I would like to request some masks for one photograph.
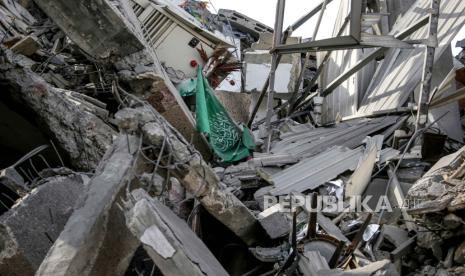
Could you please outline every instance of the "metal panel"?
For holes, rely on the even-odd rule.
[[[455,100],[441,106],[438,106],[432,103],[430,104],[429,117],[430,122],[434,121],[445,113],[448,112],[446,116],[437,122],[437,127],[445,133],[450,138],[460,142],[463,142],[463,130],[460,126],[460,115],[458,97]],[[435,63],[433,70],[432,85],[433,87],[440,86],[443,81],[448,75],[453,67],[453,59],[454,59],[450,46],[441,56],[438,62]],[[448,98],[456,92],[455,78],[454,81],[441,91],[444,92],[436,99],[440,101]],[[455,77],[455,70],[454,75]]]
[[[348,170],[354,170],[360,157],[362,156],[363,151],[362,147],[352,150],[342,147],[334,147],[334,148],[311,158],[306,159],[291,167],[276,174],[271,177],[271,181],[276,187],[269,191],[271,195],[278,195],[287,194],[293,191],[302,192],[309,189],[314,189],[328,181],[336,177],[340,174]]]
[[[411,50],[406,50],[392,49],[388,51],[384,60],[378,69],[376,76],[370,84],[370,86],[357,114],[363,114],[379,110],[385,110],[395,108],[404,105],[412,91],[418,86],[421,80],[424,52],[422,47]],[[436,52],[435,59],[437,60],[447,48],[462,26],[465,21],[465,1],[459,0],[449,0],[442,3],[440,9],[440,16],[438,30],[438,38],[439,46]],[[423,16],[428,15],[430,0],[417,0],[410,9],[394,26],[391,34],[395,35]],[[424,27],[409,38],[413,40],[423,39],[427,38],[428,28]]]
[[[358,108],[359,91],[363,91],[369,83],[365,80],[371,79],[374,69],[374,62],[371,62],[366,68],[359,71],[348,78],[335,89],[332,94],[325,97],[322,108],[322,124],[333,121],[339,116],[343,117],[352,115],[356,113]],[[373,49],[357,49],[351,50],[334,51],[331,55],[323,72],[320,82],[322,88],[325,89],[329,83],[336,79],[344,72],[366,56]],[[340,28],[344,24],[344,20],[350,12],[351,1],[347,0],[341,0],[339,4],[339,10],[332,35],[336,35]],[[351,31],[347,28],[342,35],[349,35]]]
[[[362,0],[351,0],[350,23],[350,34],[355,40],[360,41],[361,39],[361,26],[362,20],[361,22],[362,10]]]
[[[292,154],[299,155],[305,157],[314,155],[321,152],[329,147],[336,145],[343,145],[350,148],[354,148],[362,144],[362,142],[366,136],[367,136],[383,129],[395,123],[397,118],[395,117],[388,117],[370,121],[369,123],[358,125],[360,126],[354,126],[345,130],[341,133],[337,133],[329,136],[319,140],[313,143],[304,145],[298,149],[294,149],[289,152]]]
[[[301,134],[296,134],[296,136],[291,136],[273,145],[272,150],[273,153],[286,153],[291,155],[300,159],[316,155],[334,146],[343,146],[351,148],[355,148],[362,144],[365,137],[374,133],[375,133],[396,123],[399,117],[395,116],[389,116],[387,117],[379,118],[368,120],[357,120],[352,124],[343,124],[340,126],[333,128],[318,129]]]

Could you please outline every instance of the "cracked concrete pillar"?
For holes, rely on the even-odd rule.
[[[145,143],[150,145],[154,138],[154,133],[159,133],[160,128],[165,134],[171,147],[172,162],[177,164],[176,168],[173,173],[190,193],[194,195],[201,203],[209,213],[222,223],[243,240],[246,244],[251,245],[264,238],[263,231],[251,211],[236,197],[232,194],[220,180],[210,165],[206,163],[200,154],[194,150],[192,146],[178,133],[174,129],[168,122],[149,105],[145,104],[144,106],[136,108],[126,108],[119,111],[115,116],[115,121],[121,130],[125,130],[130,132],[139,129],[143,134]]]
[[[196,275],[200,276],[209,275],[228,275],[228,274],[202,241],[194,233],[183,220],[178,217],[168,208],[156,200],[151,198],[144,190],[140,189],[132,192],[134,198],[134,202],[126,213],[128,229],[129,227],[133,234],[140,239],[146,251],[164,275]]]
[[[125,187],[134,177],[133,167],[137,160],[139,140],[136,136],[124,135],[119,135],[115,140],[112,146],[104,156],[89,183],[89,188],[86,195],[70,217],[65,227],[42,263],[36,275],[40,276],[79,275],[122,275],[127,267],[132,256],[139,244],[138,240],[133,237],[125,226],[124,215],[119,222],[115,216],[115,202],[119,195],[125,192]],[[104,264],[102,270],[98,274],[99,264]]]

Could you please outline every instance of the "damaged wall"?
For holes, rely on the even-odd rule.
[[[322,124],[335,121],[338,118],[354,115],[357,111],[360,99],[363,95],[363,92],[367,89],[369,82],[374,74],[376,62],[372,61],[337,87],[333,92],[325,97],[322,108]],[[323,89],[341,74],[361,60],[373,50],[371,49],[356,49],[352,50],[332,51],[330,58],[325,66],[323,73],[320,79],[319,87]],[[339,11],[334,24],[333,36],[336,36],[344,25],[345,19],[350,12],[350,0],[343,0],[338,3],[339,7]],[[348,35],[350,31],[348,23],[341,35]],[[319,55],[324,56],[327,52],[323,52]]]
[[[14,55],[8,50],[2,49],[6,54],[4,63],[0,65],[0,85],[2,89],[2,98],[6,98],[17,106],[23,106],[33,114],[31,120],[40,125],[43,130],[54,139],[67,155],[71,164],[77,168],[85,170],[95,168],[103,154],[111,144],[112,136],[115,132],[104,120],[106,119],[94,114],[107,114],[107,111],[101,112],[101,108],[90,102],[72,96],[74,92],[53,87],[32,71],[30,67],[30,62],[26,57],[21,57],[21,62],[16,61]]]

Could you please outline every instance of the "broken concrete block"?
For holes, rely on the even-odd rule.
[[[48,132],[55,138],[54,140],[66,154],[69,161],[75,168],[86,171],[94,169],[105,152],[111,145],[112,137],[116,132],[88,106],[74,100],[71,96],[71,91],[55,88],[47,83],[27,66],[17,62],[19,55],[15,55],[10,51],[6,49],[5,60],[0,69],[0,79],[2,79],[3,95],[3,100],[9,103],[20,106],[31,113],[31,118],[42,126],[44,132]]]
[[[403,243],[397,247],[397,248],[390,252],[390,257],[391,261],[395,262],[399,260],[404,256],[411,252],[416,244],[416,236],[414,236]]]
[[[163,68],[158,64],[156,56],[148,49],[135,53],[117,61],[114,64],[119,73],[120,79],[126,83],[130,88],[130,92],[140,99],[148,102],[171,124],[183,135],[186,140],[191,141],[194,145],[207,160],[211,158],[211,151],[205,138],[196,131],[195,124],[195,120],[181,96],[170,80],[164,78]]]
[[[228,190],[220,184],[218,177],[214,173],[212,169],[202,161],[193,159],[189,164],[189,169],[180,173],[186,173],[184,178],[180,179],[187,191],[193,194],[201,203],[206,210],[243,240],[247,245],[251,245],[265,238],[262,234],[263,231],[251,211],[236,197]]]
[[[258,214],[258,220],[260,224],[270,237],[270,238],[274,239],[282,237],[287,235],[290,231],[290,222],[285,213],[281,211],[281,204],[277,204],[269,208]]]
[[[19,191],[24,190],[26,189],[23,177],[17,172],[15,168],[11,167],[9,167],[0,171],[0,183],[7,186],[9,188],[14,191]]]
[[[143,188],[147,190],[156,194],[160,194],[162,191],[165,180],[163,177],[156,173],[144,173],[139,177],[139,181],[141,182]]]
[[[273,189],[273,186],[267,186],[259,189],[254,193],[254,198],[257,202],[259,206],[262,211],[264,210],[265,199],[265,195],[267,195],[270,190]]]
[[[382,245],[387,243],[384,242],[386,241],[395,247],[391,250],[394,250],[404,244],[409,239],[407,231],[400,228],[392,225],[384,224],[381,229],[380,233],[373,247],[373,250],[377,259],[384,259],[389,257],[388,253],[381,250]]]
[[[169,125],[163,117],[150,105],[146,105],[133,109],[127,108],[118,112],[115,117],[118,117],[120,112],[145,114],[138,117],[140,121],[133,124],[142,126],[143,137],[148,136],[143,127],[145,124],[156,122],[162,128],[163,128],[171,146],[170,152],[172,156],[172,162],[180,164],[172,174],[181,182],[188,192],[198,199],[206,210],[231,230],[247,244],[251,245],[264,237],[258,233],[261,229],[252,213],[241,201],[222,185],[218,177],[214,171],[185,139]],[[152,117],[147,119],[144,115]]]
[[[321,275],[318,273],[322,270],[330,270],[330,268],[325,258],[317,251],[305,251],[304,253],[300,255],[302,257],[299,259],[298,266],[299,264],[299,269],[304,275],[309,276],[316,276]]]
[[[84,2],[80,1],[69,1],[63,0],[51,2],[47,0],[35,0],[35,3],[65,32],[68,37],[87,53],[96,58],[106,58],[111,55],[124,56],[134,53],[144,48],[143,44],[130,28],[127,20],[109,0],[97,1],[93,0]]]
[[[40,47],[39,43],[37,42],[37,38],[35,38],[31,36],[26,36],[19,41],[11,47],[11,49],[14,53],[21,54],[26,56],[30,56],[34,54]]]
[[[444,227],[448,229],[455,229],[461,225],[464,225],[465,223],[461,218],[456,215],[452,213],[449,213],[443,218],[444,222]]]
[[[75,204],[85,189],[84,184],[88,177],[77,174],[73,174],[68,176],[57,176],[45,179],[45,183],[31,191],[32,192],[23,198],[7,212],[0,217],[0,275],[24,276],[33,275],[40,265],[53,243],[59,236],[72,212]]]
[[[139,128],[143,126],[143,124],[147,124],[152,120],[152,116],[142,109],[137,109],[125,108],[120,110],[115,114],[114,118],[116,124],[120,130],[126,133],[132,133],[136,132]],[[151,136],[150,134],[147,134],[147,138]],[[148,130],[147,128],[142,130]]]
[[[177,203],[181,201],[185,198],[185,189],[177,179],[173,177],[171,177],[170,180],[170,188],[168,194],[168,199],[173,203]]]
[[[67,222],[65,227],[42,263],[36,275],[46,276],[69,275],[88,275],[102,268],[97,265],[105,262],[105,275],[120,275],[126,268],[139,243],[132,235],[125,234],[126,229],[124,219],[114,203],[119,194],[125,191],[125,187],[134,177],[133,168],[137,153],[140,139],[134,136],[126,135],[120,135],[116,139],[112,147],[107,151],[89,184],[87,195],[75,210]],[[119,213],[120,219],[114,215]]]
[[[143,126],[143,132],[146,134],[145,137],[151,145],[161,146],[165,137],[165,134],[163,130],[158,124],[154,123],[148,123]]]
[[[136,202],[126,214],[128,227],[132,232],[142,243],[146,251],[164,275],[229,275],[205,245],[188,226],[185,222],[178,217],[168,208],[156,200],[152,198],[143,190],[139,189],[132,192]]]
[[[397,247],[398,246],[399,246],[404,242],[408,240],[408,233],[404,230],[398,227],[391,225],[387,225],[387,224],[382,226],[381,230],[381,234],[384,238]]]
[[[185,139],[192,142],[196,148],[207,160],[211,158],[211,151],[205,139],[196,129],[194,120],[183,100],[179,95],[178,91],[176,90],[174,95],[168,84],[161,76],[151,72],[147,72],[136,76],[135,80],[128,82],[131,86],[133,93],[141,99],[145,100],[149,103],[172,125],[183,135]]]

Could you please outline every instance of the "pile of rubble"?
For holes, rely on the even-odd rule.
[[[284,0],[278,0],[275,29],[234,11],[220,9],[217,15],[207,11],[205,2],[187,1],[177,4],[167,0],[96,0],[85,1],[5,0],[0,2],[0,130],[1,166],[0,177],[0,275],[460,275],[465,273],[465,150],[463,143],[463,53],[454,60],[449,45],[465,21],[465,2],[459,0],[375,1],[341,1],[332,39],[316,40],[324,10],[335,7],[325,0],[283,32]],[[292,37],[292,32],[317,13],[319,17],[312,39]]]

